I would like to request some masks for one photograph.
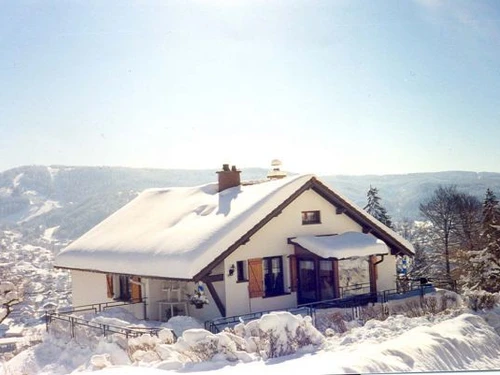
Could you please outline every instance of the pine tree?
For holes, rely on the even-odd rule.
[[[391,228],[392,228],[392,223],[391,219],[386,210],[380,203],[381,199],[378,195],[378,189],[370,185],[370,188],[367,193],[367,199],[368,203],[364,208],[364,210],[382,223]]]
[[[500,290],[500,231],[494,225],[500,225],[500,213],[499,202],[493,192],[488,188],[483,205],[482,228],[480,235],[482,249],[474,252],[471,257],[472,268],[471,268],[469,285],[474,289],[480,289],[492,292],[496,292]]]

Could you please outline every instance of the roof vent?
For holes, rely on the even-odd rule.
[[[280,170],[282,163],[281,161],[277,159],[273,159],[271,163],[271,169],[266,176],[270,179],[279,179],[283,178],[287,176],[286,172]]]

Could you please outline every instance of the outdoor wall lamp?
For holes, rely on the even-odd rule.
[[[232,264],[229,269],[228,272],[228,276],[233,276],[235,271],[235,266],[236,265]]]

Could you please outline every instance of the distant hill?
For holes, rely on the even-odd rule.
[[[25,234],[41,235],[48,228],[59,227],[54,232],[57,239],[72,240],[79,236],[132,199],[141,191],[147,188],[177,186],[193,186],[216,181],[216,170],[177,170],[141,169],[113,167],[24,166],[0,172],[0,227],[21,229]],[[422,173],[402,175],[330,176],[319,176],[323,181],[362,207],[366,202],[366,193],[370,185],[378,187],[383,204],[396,221],[404,217],[412,219],[418,218],[418,206],[440,185],[456,184],[460,190],[476,195],[482,199],[488,187],[500,193],[500,173],[444,172],[439,173]],[[242,170],[242,180],[252,180],[265,178],[267,169],[252,168]]]
[[[447,172],[402,174],[396,175],[330,176],[322,176],[323,181],[363,207],[366,203],[366,193],[371,185],[378,188],[384,206],[396,221],[404,218],[419,219],[419,204],[429,198],[438,186],[456,185],[459,190],[476,196],[482,201],[488,188],[492,189],[500,197],[500,173],[480,172],[449,171]]]

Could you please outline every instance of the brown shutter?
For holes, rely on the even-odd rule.
[[[109,298],[113,298],[114,296],[113,279],[113,275],[111,274],[106,274],[107,293],[107,297]]]
[[[375,263],[377,262],[377,258],[374,254],[369,257],[369,265],[370,285],[370,292],[372,293],[376,293],[377,291],[377,277],[378,279],[377,270],[377,266]]]
[[[262,258],[257,258],[248,260],[249,278],[249,282],[248,286],[249,292],[249,297],[252,298],[261,297],[264,295],[263,288],[263,279]]]
[[[140,278],[135,276],[131,278],[131,279],[135,282],[131,283],[131,297],[132,301],[136,302],[140,302],[142,300],[141,291],[141,285],[139,284],[140,280]]]
[[[291,292],[296,292],[297,290],[298,285],[297,270],[297,260],[295,255],[290,255],[289,257],[290,277],[290,284]]]

